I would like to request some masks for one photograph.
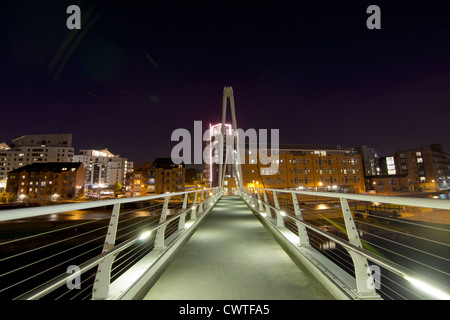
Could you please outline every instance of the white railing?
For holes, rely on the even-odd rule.
[[[116,299],[138,282],[148,270],[166,254],[174,243],[182,237],[203,215],[209,211],[222,194],[219,188],[165,194],[38,207],[6,210],[0,210],[0,224],[3,234],[0,244],[0,296],[7,299],[21,299],[32,300],[46,297],[50,299],[68,298],[73,299]],[[140,261],[151,256],[150,262],[143,268],[135,269]],[[71,217],[57,218],[66,213],[77,215],[79,220],[72,222]],[[141,204],[137,209],[125,210],[125,205]],[[89,214],[84,210],[89,209]]]
[[[352,290],[358,298],[369,298],[380,294],[383,298],[400,299],[450,299],[450,258],[449,243],[450,227],[427,224],[400,218],[412,207],[428,208],[428,214],[440,214],[445,219],[450,220],[450,200],[367,195],[329,192],[320,192],[255,188],[243,188],[240,196],[264,219],[272,223],[292,243],[298,248],[315,248],[333,262],[333,268],[344,270],[354,278]],[[387,213],[381,212],[377,214],[363,209],[369,204],[373,210],[373,205],[386,204],[392,205],[392,211]],[[301,199],[306,196],[322,198],[323,205],[304,205]],[[338,199],[339,204],[334,201],[327,202],[326,199]]]

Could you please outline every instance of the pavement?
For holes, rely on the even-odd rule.
[[[186,243],[182,246],[172,259],[157,281],[147,294],[143,300],[323,300],[334,299],[318,280],[313,277],[303,266],[298,267],[239,197],[222,197],[216,205],[203,220],[196,231]]]

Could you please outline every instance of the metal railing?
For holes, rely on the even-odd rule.
[[[255,188],[243,188],[240,194],[254,210],[279,230],[282,230],[285,237],[298,248],[313,248],[332,262],[334,269],[340,268],[354,279],[351,290],[357,298],[370,298],[378,295],[385,299],[450,299],[450,226],[441,224],[425,223],[409,219],[403,219],[402,215],[408,216],[409,208],[428,208],[427,215],[441,215],[443,219],[450,220],[450,200],[367,195],[330,192],[320,192]],[[377,212],[373,206],[385,204],[383,211]],[[317,198],[311,202],[311,197]],[[386,209],[389,205],[392,210]]]
[[[158,257],[164,254],[171,245],[214,205],[223,192],[216,188],[165,194],[38,207],[6,210],[0,211],[0,297],[8,299],[22,299],[31,300],[43,298],[52,299],[108,299],[111,295],[110,289],[113,282],[120,279],[144,257],[156,252]],[[128,281],[127,286],[131,287],[139,278],[134,275],[133,281]],[[122,286],[121,291],[129,289]]]

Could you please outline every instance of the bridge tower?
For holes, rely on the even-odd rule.
[[[219,178],[218,183],[220,188],[224,188],[225,170],[230,158],[232,159],[232,165],[235,175],[237,188],[239,189],[243,187],[242,178],[242,173],[240,157],[239,146],[238,128],[237,125],[235,107],[233,91],[232,87],[224,87],[223,94],[222,113],[221,134],[223,143],[221,145],[220,156],[219,160],[224,160],[223,156],[225,153],[225,161],[219,161]],[[227,135],[225,123],[226,123],[227,113],[227,103],[229,99],[232,122],[231,135]],[[227,139],[232,139],[233,144]]]

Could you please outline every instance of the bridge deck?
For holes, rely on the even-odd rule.
[[[215,207],[204,219],[197,230],[173,258],[161,276],[143,299],[149,300],[170,299],[189,300],[260,300],[333,299],[332,295],[305,269],[299,268],[264,227],[240,198],[236,197],[222,197]]]

